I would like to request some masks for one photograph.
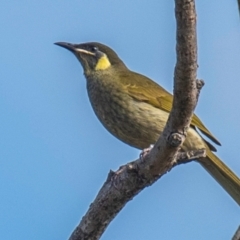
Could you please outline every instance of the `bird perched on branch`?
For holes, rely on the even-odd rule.
[[[82,65],[87,82],[87,89],[89,98],[94,111],[100,121],[109,132],[122,141],[129,145],[139,149],[143,149],[156,142],[162,131],[165,125],[172,107],[173,96],[163,88],[147,77],[130,70],[112,49],[102,44],[94,42],[79,44],[74,44],[59,42],[55,44],[64,48],[70,51],[75,55]],[[198,129],[216,144],[220,146],[220,143],[204,125],[196,115],[193,115],[190,127],[187,133],[187,136],[182,146],[183,151],[199,150],[205,148],[207,155],[205,158],[201,158],[197,160],[229,194],[240,206],[240,180],[212,151],[216,151],[215,147],[203,138],[195,129]]]

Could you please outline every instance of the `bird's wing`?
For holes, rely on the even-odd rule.
[[[123,86],[130,96],[136,100],[148,103],[155,107],[170,113],[172,106],[173,96],[163,88],[156,83],[150,79],[140,74],[131,72],[132,73],[130,77],[128,76],[121,76],[120,80]]]
[[[171,111],[173,99],[173,96],[163,88],[156,83],[150,79],[142,75],[137,73],[131,72],[131,77],[123,75],[120,80],[123,86],[129,95],[136,100],[148,103],[155,107],[165,111],[169,113]],[[192,127],[196,127],[205,135],[218,145],[222,145],[220,143],[204,125],[200,119],[194,114],[191,123]],[[212,145],[213,150],[215,149]]]

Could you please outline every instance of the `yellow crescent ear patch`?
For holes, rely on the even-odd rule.
[[[107,56],[104,54],[98,61],[96,66],[95,69],[96,70],[104,70],[111,66],[111,64]]]

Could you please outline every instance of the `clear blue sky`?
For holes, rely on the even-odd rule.
[[[52,240],[67,239],[95,197],[99,189],[105,180],[110,169],[116,170],[119,166],[138,157],[139,151],[124,144],[113,137],[103,128],[91,109],[86,92],[86,83],[82,73],[82,68],[73,55],[52,44],[58,41],[66,41],[75,43],[94,41],[105,43],[113,48],[131,69],[148,76],[158,82],[168,90],[172,91],[175,57],[175,22],[173,1],[166,0],[118,1],[103,0],[99,1],[47,1],[13,0],[0,2],[0,47],[1,51],[0,64],[0,110],[1,114],[0,135],[0,239],[8,240],[17,239]],[[230,239],[240,223],[240,212],[238,206],[208,174],[197,162],[177,167],[152,186],[142,192],[129,203],[110,225],[102,238],[103,240],[182,239]],[[199,64],[198,77],[204,79],[206,83],[202,91],[196,112],[222,144],[217,154],[240,176],[239,136],[240,130],[240,20],[238,14],[236,1],[202,1],[197,1],[198,22]]]

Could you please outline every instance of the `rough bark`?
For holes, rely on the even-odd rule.
[[[233,240],[240,240],[240,226],[239,226],[232,239]]]

